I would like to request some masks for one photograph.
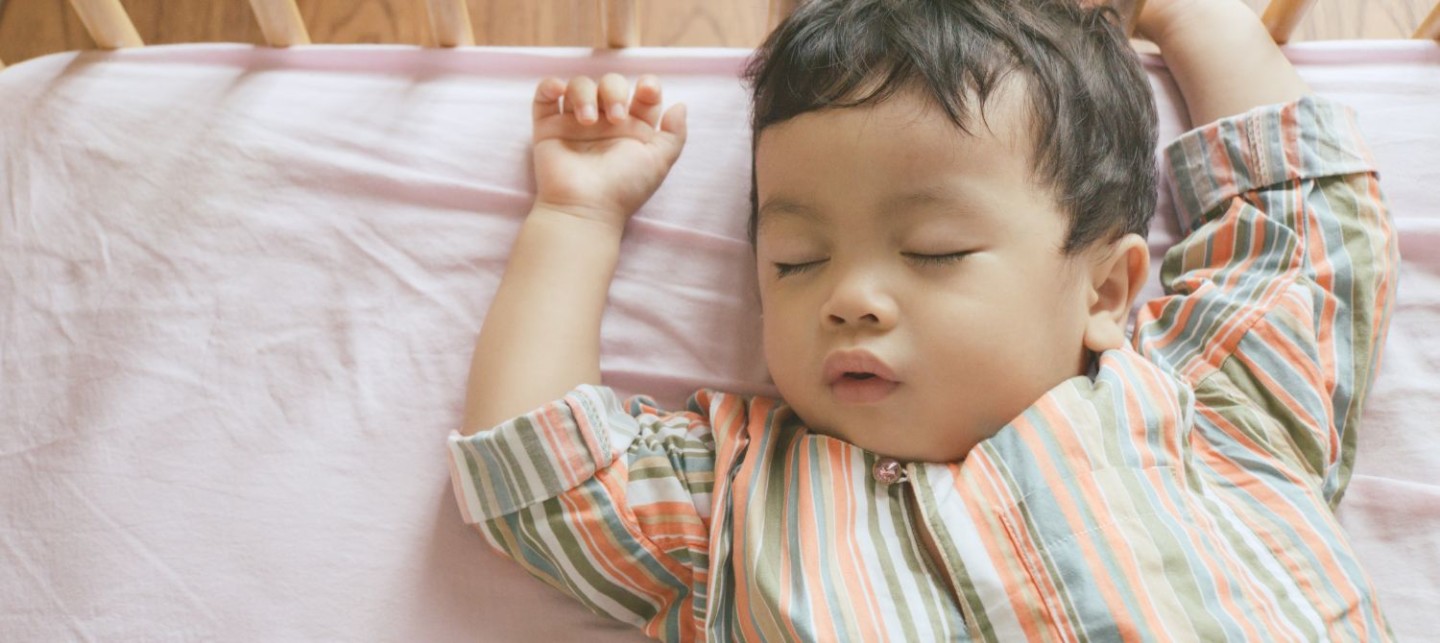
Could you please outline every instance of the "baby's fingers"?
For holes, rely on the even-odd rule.
[[[634,96],[631,102],[630,109],[631,116],[642,120],[652,127],[658,126],[662,113],[662,95],[660,82],[656,76],[648,74],[640,77],[637,81]]]
[[[565,95],[566,109],[574,114],[580,123],[588,125],[597,122],[599,117],[597,107],[597,87],[595,81],[586,76],[576,76],[569,82]]]
[[[561,113],[561,107],[559,100],[565,93],[567,88],[566,82],[558,78],[551,77],[543,80],[537,86],[532,113],[535,121]]]
[[[627,82],[624,77],[616,73],[607,73],[600,80],[598,101],[602,111],[610,123],[620,123],[627,119],[629,96],[629,90]]]

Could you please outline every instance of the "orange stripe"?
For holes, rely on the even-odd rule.
[[[1279,111],[1281,139],[1284,159],[1285,180],[1292,180],[1299,175],[1299,171],[1303,166],[1303,156],[1300,147],[1301,136],[1305,130],[1298,125],[1299,103],[1292,103]],[[1295,135],[1282,135],[1289,133]]]
[[[1131,391],[1121,391],[1127,427],[1131,428],[1126,437],[1130,438],[1130,447],[1141,454],[1141,466],[1144,471],[1158,475],[1161,469],[1156,468],[1159,463],[1148,441],[1149,436],[1158,431],[1162,446],[1173,459],[1164,467],[1164,471],[1178,471],[1172,467],[1182,462],[1179,445],[1178,410],[1170,404],[1175,398],[1175,390],[1156,377],[1156,371],[1149,369],[1130,369],[1131,376],[1125,378],[1126,385],[1140,389],[1140,395],[1131,394]],[[1137,581],[1135,594],[1149,620],[1149,629],[1159,637],[1173,640],[1180,637],[1170,630],[1146,587],[1146,578],[1136,566],[1132,558],[1123,555],[1135,548],[1121,535],[1123,530],[1115,529],[1111,549],[1117,559],[1121,560],[1131,578]],[[1173,504],[1168,493],[1164,493],[1165,485],[1157,483],[1155,495],[1172,516],[1187,515]],[[1140,403],[1141,398],[1155,403],[1152,409],[1162,415],[1159,426],[1152,428],[1146,419]],[[1128,506],[1136,508],[1132,497],[1122,494]],[[1193,531],[1187,530],[1191,537],[1192,552],[1197,546]],[[1178,485],[1180,481],[1172,480],[1172,484]]]
[[[789,598],[785,586],[789,580],[789,570],[782,563],[786,561],[782,551],[779,582],[782,593],[778,596],[779,614],[772,614],[768,607],[771,602],[763,597],[758,600],[750,600],[748,591],[750,587],[749,572],[740,567],[736,574],[736,587],[742,597],[742,606],[752,606],[749,611],[750,620],[740,616],[740,624],[749,637],[756,640],[775,640],[783,636],[783,631],[765,631],[766,623],[773,627],[784,627],[777,621],[789,606]],[[781,455],[778,451],[758,457],[747,457],[737,479],[740,485],[736,490],[736,507],[741,509],[736,515],[737,544],[743,544],[745,548],[735,548],[742,558],[752,546],[749,542],[749,511],[744,511],[752,502],[750,485],[755,485],[755,497],[762,504],[774,482],[782,486],[785,480],[770,480],[758,466],[767,465],[770,457]],[[765,417],[761,416],[759,426],[765,429]],[[756,610],[754,606],[762,606],[766,611]],[[756,443],[756,448],[765,449],[762,444]],[[780,544],[765,547],[786,547]]]
[[[1114,541],[1118,533],[1102,528],[1097,531],[1087,531],[1075,538],[1074,542],[1082,544],[1086,553],[1086,560],[1097,579],[1109,576],[1108,570],[1102,563],[1101,548],[1113,554],[1129,550],[1128,543]],[[1140,614],[1132,614],[1123,597],[1115,588],[1115,583],[1097,583],[1113,615],[1126,615],[1143,620],[1152,631],[1164,631],[1163,622],[1145,591],[1134,592]],[[1087,470],[1071,478],[1084,500],[1085,506],[1096,512],[1103,511],[1108,505],[1104,496],[1098,489],[1091,472]],[[1061,506],[1067,509],[1066,514],[1078,534],[1085,526],[1080,507],[1064,502],[1070,498],[1059,494],[1066,487],[1062,478],[1051,478],[1052,495]],[[1127,585],[1133,588],[1144,587],[1144,579],[1139,570],[1128,557],[1112,554],[1111,559],[1128,580]],[[1042,403],[1034,407],[1052,427],[1075,427],[1055,404]],[[1125,631],[1124,622],[1117,619],[1116,625],[1121,631],[1123,638],[1128,640],[1139,635],[1139,631]],[[1066,452],[1066,461],[1081,464],[1086,462],[1085,458]],[[1078,438],[1063,433],[1055,436],[1067,442]],[[1045,452],[1043,445],[1035,444],[1033,449],[1038,456]],[[1080,444],[1073,444],[1074,449],[1083,453],[1086,449]],[[1021,434],[1023,438],[1034,434],[1026,432]]]
[[[1257,517],[1253,505],[1228,503],[1235,511],[1255,519],[1263,519],[1289,525],[1296,529],[1306,549],[1315,553],[1321,560],[1325,578],[1342,581],[1348,577],[1334,563],[1333,557],[1322,556],[1330,550],[1325,540],[1309,537],[1315,535],[1313,529],[1299,527],[1305,524],[1306,513],[1295,508],[1289,500],[1280,495],[1263,480],[1259,479],[1247,469],[1237,466],[1221,453],[1211,450],[1207,444],[1205,450],[1212,457],[1207,460],[1217,471],[1229,471],[1221,475],[1254,500],[1254,504],[1265,508],[1267,515]],[[1307,576],[1303,572],[1310,564],[1298,560],[1292,553],[1291,542],[1280,542],[1279,537],[1268,534],[1265,530],[1255,529],[1250,531],[1290,573],[1291,579],[1300,586],[1309,604],[1318,608],[1327,604],[1316,592]],[[1298,486],[1304,485],[1304,479],[1290,474],[1285,466],[1279,468],[1287,474],[1287,479]],[[1208,408],[1205,414],[1219,425],[1229,424]],[[1254,598],[1256,603],[1271,607],[1257,591]],[[1342,593],[1347,582],[1335,582],[1336,589]],[[1344,599],[1358,602],[1359,597],[1351,593]],[[1312,506],[1312,509],[1328,511],[1328,508]],[[1263,451],[1256,451],[1263,456],[1268,455]]]
[[[801,454],[802,466],[796,468],[800,483],[799,487],[802,501],[796,508],[800,513],[798,522],[801,526],[801,541],[805,551],[806,569],[823,570],[823,576],[827,582],[833,582],[835,573],[842,571],[831,566],[822,567],[822,563],[830,563],[820,559],[819,539],[827,537],[826,527],[817,517],[834,515],[834,502],[817,506],[828,490],[815,489],[811,473],[819,464],[809,448],[798,448]],[[842,616],[834,614],[821,585],[811,585],[816,591],[809,592],[815,623],[815,630],[820,640],[837,640],[835,622]],[[798,444],[804,445],[803,438]]]
[[[1264,290],[1252,299],[1251,305],[1241,310],[1249,313],[1235,315],[1226,323],[1222,323],[1214,329],[1210,343],[1203,351],[1202,357],[1205,363],[1217,367],[1224,358],[1234,354],[1240,341],[1253,326],[1255,321],[1273,306],[1279,292],[1288,288],[1294,279],[1278,276],[1268,282]],[[1237,274],[1245,271],[1258,253],[1264,237],[1257,227],[1252,235],[1252,256],[1241,264],[1237,269]],[[1295,271],[1296,263],[1293,259],[1282,275],[1289,275]],[[1192,375],[1197,371],[1186,369]]]
[[[689,546],[698,542],[703,543],[708,537],[692,503],[680,501],[658,501],[654,502],[631,505],[638,524],[652,541],[662,548],[678,546]]]
[[[613,540],[604,522],[593,520],[599,514],[577,489],[557,496],[565,508],[565,523],[583,546],[588,560],[612,581],[629,589],[661,607],[655,616],[643,629],[647,635],[657,639],[665,631],[667,609],[678,597],[635,562],[633,552],[624,550]],[[648,541],[633,522],[633,516],[625,515],[624,488],[629,475],[618,461],[614,466],[597,471],[595,478],[614,501],[614,506],[621,512],[619,521],[626,531],[648,555],[668,572],[685,581],[693,581],[689,570],[672,558],[664,555],[654,544]],[[680,619],[679,628],[681,632],[694,632],[693,611],[685,609],[677,610]],[[591,518],[591,520],[576,520],[576,518]]]
[[[1306,420],[1324,422],[1330,420],[1326,416],[1314,417],[1267,368],[1255,361],[1248,352],[1238,351],[1232,356],[1245,364],[1250,377],[1265,390],[1271,394],[1296,421],[1301,423],[1319,438],[1331,444],[1331,453],[1336,456],[1333,441],[1324,439],[1324,434],[1330,432],[1328,427],[1321,428]],[[1300,350],[1287,340],[1282,332],[1269,329],[1270,321],[1263,321],[1253,327],[1250,336],[1258,338],[1284,357],[1287,364],[1294,366],[1311,365],[1310,369],[1294,369],[1307,377],[1306,384],[1315,392],[1323,395],[1326,387],[1314,377],[1314,366]]]
[[[1224,541],[1224,536],[1218,532],[1218,526],[1207,512],[1200,510],[1191,503],[1188,495],[1182,496],[1185,508],[1169,503],[1168,494],[1158,494],[1173,516],[1189,516],[1204,528],[1184,530],[1191,544],[1191,552],[1207,563],[1202,569],[1209,570],[1228,568],[1227,574],[1214,573],[1210,576],[1217,588],[1216,599],[1236,618],[1232,619],[1245,633],[1244,640],[1261,640],[1261,634],[1243,615],[1244,611],[1230,587],[1228,577],[1236,573],[1236,564],[1223,554],[1211,555],[1212,548],[1206,546],[1205,539],[1217,542]],[[1137,409],[1138,401],[1135,396],[1126,396],[1130,422],[1145,422]],[[1151,377],[1141,377],[1140,381],[1148,384],[1147,388],[1162,387],[1158,372],[1146,371]],[[1210,445],[1201,440],[1201,433],[1192,430],[1190,443],[1193,449],[1208,449]],[[1172,393],[1161,393],[1158,397],[1152,390],[1150,399],[1175,399]],[[1176,462],[1183,462],[1181,453],[1175,451]],[[1160,469],[1152,470],[1152,475],[1160,475]],[[1184,490],[1184,483],[1177,481]]]
[[[1236,209],[1245,207],[1243,203],[1233,202],[1228,211],[1215,220],[1226,222],[1216,226],[1209,236],[1208,243],[1213,252],[1204,245],[1195,245],[1188,249],[1184,266],[1197,266],[1183,272],[1180,278],[1190,281],[1217,272],[1215,266],[1223,265],[1233,257]],[[1177,340],[1179,336],[1191,329],[1190,317],[1204,298],[1191,296],[1206,282],[1214,284],[1212,280],[1206,279],[1186,293],[1182,293],[1181,307],[1172,325],[1165,334],[1151,340],[1157,349],[1167,347]],[[1176,300],[1176,295],[1156,300],[1167,306]],[[1199,259],[1188,256],[1192,252],[1201,254]],[[1155,310],[1155,318],[1158,319],[1163,309]],[[1192,235],[1191,239],[1201,238]]]
[[[1217,187],[1217,192],[1221,194],[1232,195],[1237,192],[1232,161],[1228,153],[1222,133],[1225,129],[1219,128],[1208,128],[1200,131],[1200,136],[1208,151],[1209,166],[1212,171],[1212,176]],[[1246,141],[1244,128],[1237,127],[1233,130],[1237,133],[1242,144]]]
[[[972,451],[964,465],[958,468],[969,488],[960,490],[965,497],[983,501],[968,504],[974,524],[989,526],[979,534],[1005,590],[1005,594],[1027,641],[1051,640],[1055,635],[1064,640],[1073,640],[1074,636],[1058,591],[1042,561],[1038,560],[1040,548],[1031,540],[1028,530],[1015,526],[1025,524],[1025,519],[1018,511],[1019,499],[1014,498],[1010,488],[997,468],[983,452]],[[1039,628],[1042,623],[1055,629],[1042,632]],[[1032,604],[1024,600],[1033,597],[1037,602]]]
[[[1319,389],[1332,394],[1337,373],[1336,350],[1334,334],[1337,313],[1338,299],[1333,295],[1335,283],[1334,274],[1335,268],[1325,243],[1324,235],[1315,235],[1314,243],[1306,244],[1311,256],[1310,261],[1315,273],[1314,280],[1329,296],[1322,298],[1318,329],[1316,333],[1317,348],[1321,372],[1328,375],[1329,384]],[[1305,220],[1317,228],[1321,227],[1320,223],[1314,220],[1316,212],[1308,210]],[[1343,229],[1341,242],[1336,251],[1345,252]],[[1332,453],[1339,457],[1338,441],[1332,445]],[[1351,338],[1344,338],[1349,345]],[[1342,422],[1344,418],[1336,418]]]
[[[1278,514],[1282,513],[1286,517],[1284,522],[1291,525],[1300,525],[1298,521],[1306,516],[1306,512],[1290,509],[1291,505],[1284,499],[1267,486],[1251,485],[1241,485],[1248,491],[1269,510]],[[1313,534],[1313,530],[1301,530],[1297,528],[1309,549],[1315,552],[1318,557],[1331,559],[1331,564],[1325,566],[1327,578],[1342,579],[1346,577],[1343,571],[1334,565],[1333,557],[1323,557],[1320,553],[1328,551],[1328,547],[1323,540],[1319,541],[1306,537]],[[1294,572],[1302,571],[1309,564],[1293,561],[1286,565]],[[1251,370],[1257,372],[1262,370],[1245,356],[1241,355]],[[1303,486],[1307,481],[1304,477],[1287,476],[1299,486]],[[1257,489],[1262,489],[1266,491],[1264,499],[1260,498],[1253,492]],[[1245,472],[1244,479],[1249,480],[1254,479],[1254,475],[1245,470],[1240,470]],[[1310,594],[1313,598],[1312,604],[1321,605],[1318,595]],[[1311,507],[1319,511],[1328,512],[1328,507]],[[1271,548],[1275,550],[1273,539],[1266,539]],[[1358,600],[1358,596],[1346,596],[1346,600]],[[1279,384],[1271,382],[1272,390],[1279,388]],[[1285,560],[1291,560],[1290,556],[1284,556]],[[1264,538],[1262,534],[1257,533],[1258,537]],[[1337,583],[1338,587],[1344,583]],[[1296,575],[1297,580],[1301,577]]]
[[[841,577],[845,583],[850,604],[865,607],[864,618],[855,619],[864,632],[860,639],[866,641],[889,641],[888,633],[882,628],[883,616],[877,593],[872,589],[875,585],[864,564],[865,558],[859,544],[853,536],[861,530],[854,507],[854,497],[845,493],[836,505],[837,513],[835,521],[838,550],[848,553],[841,562]],[[846,457],[846,447],[839,441],[825,441],[825,448],[834,473],[842,482],[837,488],[849,490],[857,488],[859,480],[850,458]]]
[[[771,524],[767,522],[763,526],[764,530],[762,536],[768,541],[770,546],[779,547],[779,583],[776,601],[778,605],[775,625],[782,627],[788,636],[785,640],[794,641],[800,640],[799,635],[794,626],[787,617],[791,613],[794,596],[790,590],[793,580],[791,576],[790,545],[784,529],[772,534]],[[796,467],[801,463],[792,461],[793,465],[785,467],[779,485],[782,490],[788,490]],[[761,494],[758,498],[762,506],[766,497],[775,492],[769,489],[770,485],[767,480],[765,494]],[[787,454],[780,451],[777,446],[769,455],[784,459]],[[764,640],[777,639],[776,633],[768,633]],[[788,515],[782,514],[779,519],[782,525],[786,523]]]
[[[1258,221],[1247,226],[1250,244],[1241,257],[1238,264],[1233,265],[1234,251],[1239,240],[1238,229],[1241,225],[1237,216],[1224,227],[1227,254],[1214,256],[1211,265],[1223,264],[1223,268],[1217,270],[1216,277],[1222,272],[1229,272],[1229,277],[1215,283],[1221,290],[1227,292],[1235,290],[1241,278],[1249,274],[1251,267],[1262,254],[1262,249],[1268,238],[1263,227]],[[1202,350],[1203,361],[1218,367],[1219,352],[1225,355],[1232,353],[1242,334],[1248,330],[1254,318],[1252,314],[1239,314],[1218,322],[1211,330],[1211,340]],[[1252,302],[1255,309],[1269,298],[1262,298]],[[1236,203],[1239,208],[1253,208],[1253,205]],[[1257,210],[1256,214],[1263,220],[1264,214]],[[1242,309],[1242,313],[1247,312],[1248,306]]]
[[[610,454],[601,454],[595,436],[596,428],[589,423],[590,418],[583,412],[584,407],[571,397],[567,397],[564,401],[569,411],[569,418],[562,412],[560,406],[552,404],[544,407],[539,415],[543,439],[546,444],[546,449],[562,475],[562,486],[567,489],[577,486],[587,479],[592,466],[597,468],[603,464],[603,457]],[[585,447],[583,451],[577,447],[569,429],[571,425],[570,417]]]
[[[756,453],[751,457],[744,458],[730,488],[736,509],[732,515],[732,558],[743,563],[748,551],[748,522],[746,512],[738,509],[748,506],[750,494],[747,483],[752,479],[757,462],[764,454]],[[747,583],[737,574],[734,590],[737,605],[752,605],[753,601]],[[745,610],[738,614],[736,620],[738,629],[744,634],[741,638],[752,638],[760,636],[754,629],[750,619],[744,616]],[[755,405],[752,405],[746,426],[763,426],[764,415],[760,415],[757,422]],[[726,420],[723,424],[730,425],[729,414],[725,414]]]
[[[1035,436],[1040,429],[1027,420],[1023,419],[1013,425],[1022,441],[1026,443],[1047,483],[1047,488],[1052,490],[1051,496],[1064,516],[1071,532],[1077,535],[1074,541],[1080,547],[1084,561],[1098,579],[1108,575],[1094,566],[1099,557],[1092,541],[1077,536],[1086,532],[1088,528],[1081,513],[1068,497],[1062,496],[1059,492],[1064,486],[1066,478],[1057,467],[1059,463],[1047,455],[1044,443]],[[1103,598],[1115,616],[1124,613],[1123,603],[1110,584],[1097,584]],[[1045,397],[1035,408],[1051,425],[1064,427],[1055,423],[1053,415],[1047,407],[1054,402]],[[1086,461],[1083,452],[1078,454],[1072,453],[1072,444],[1060,441],[1059,445],[1066,456],[1082,456],[1078,458],[1066,458],[1082,464]],[[1080,476],[1073,476],[1078,487],[1086,487]]]
[[[1263,598],[1264,591],[1259,590],[1248,580],[1251,570],[1242,567],[1235,557],[1222,552],[1214,561],[1218,569],[1210,576],[1216,585],[1217,597],[1223,603],[1231,606],[1228,612],[1230,623],[1242,628],[1246,634],[1242,640],[1263,640],[1262,632],[1241,606],[1241,599],[1257,608],[1258,617],[1266,621],[1264,632],[1281,632],[1272,601]],[[1205,459],[1211,468],[1217,471],[1227,468],[1235,471],[1235,464],[1214,450],[1213,445],[1203,440],[1194,440],[1192,444],[1197,455],[1209,455]],[[1226,542],[1215,517],[1209,513],[1197,514],[1204,518],[1210,535],[1218,542]],[[1228,480],[1233,480],[1233,477],[1220,474]]]

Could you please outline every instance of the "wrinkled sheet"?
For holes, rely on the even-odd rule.
[[[538,77],[656,72],[669,98],[690,104],[690,143],[669,179],[631,224],[603,325],[603,377],[623,392],[646,392],[673,406],[699,386],[770,392],[759,350],[757,303],[744,229],[749,173],[746,93],[738,78],[746,50],[422,49],[394,46],[314,47],[283,51],[222,44],[52,55],[0,72],[0,639],[20,641],[140,639],[443,641],[638,640],[639,634],[590,613],[493,553],[460,519],[446,475],[444,438],[460,421],[470,352],[514,235],[530,203],[529,102]],[[1440,50],[1431,42],[1306,43],[1286,50],[1315,89],[1357,107],[1391,200],[1405,263],[1384,367],[1365,414],[1356,473],[1340,513],[1401,639],[1424,639],[1440,601],[1440,201]],[[1162,63],[1146,59],[1162,113],[1162,144],[1183,131],[1186,116]],[[1156,262],[1176,235],[1166,193],[1152,238]]]

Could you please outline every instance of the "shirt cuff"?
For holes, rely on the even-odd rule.
[[[1213,217],[1224,214],[1216,209],[1234,197],[1279,183],[1336,175],[1375,171],[1374,161],[1362,137],[1352,108],[1329,99],[1309,94],[1293,102],[1258,107],[1240,115],[1227,117],[1183,134],[1165,149],[1171,187],[1182,234],[1187,235]]]
[[[624,410],[614,392],[607,387],[581,385],[562,398],[486,431],[465,437],[453,430],[448,439],[450,473],[455,495],[466,522],[472,524],[506,515],[557,496],[580,485],[613,462],[617,454],[628,448],[635,432],[624,430],[633,420]]]

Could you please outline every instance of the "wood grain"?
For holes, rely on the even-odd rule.
[[[466,0],[478,45],[514,45],[603,46],[598,0]],[[709,46],[754,47],[766,33],[770,0],[649,0],[641,2],[640,41],[646,46]],[[297,0],[302,16],[314,43],[398,43],[434,46],[425,0]],[[265,43],[247,0],[122,0],[141,38],[148,44],[198,42]],[[1405,38],[1413,34],[1436,0],[1319,0],[1292,35],[1291,42],[1322,39]],[[48,53],[96,47],[67,0],[5,0],[0,17],[0,59],[9,65]],[[1268,0],[1245,0],[1260,12]]]
[[[274,47],[285,47],[310,44],[308,33],[294,0],[250,0],[251,7],[268,44]]]
[[[432,38],[439,45],[445,47],[454,47],[473,46],[475,43],[472,23],[470,19],[468,5],[462,0],[428,0],[427,4]]]

